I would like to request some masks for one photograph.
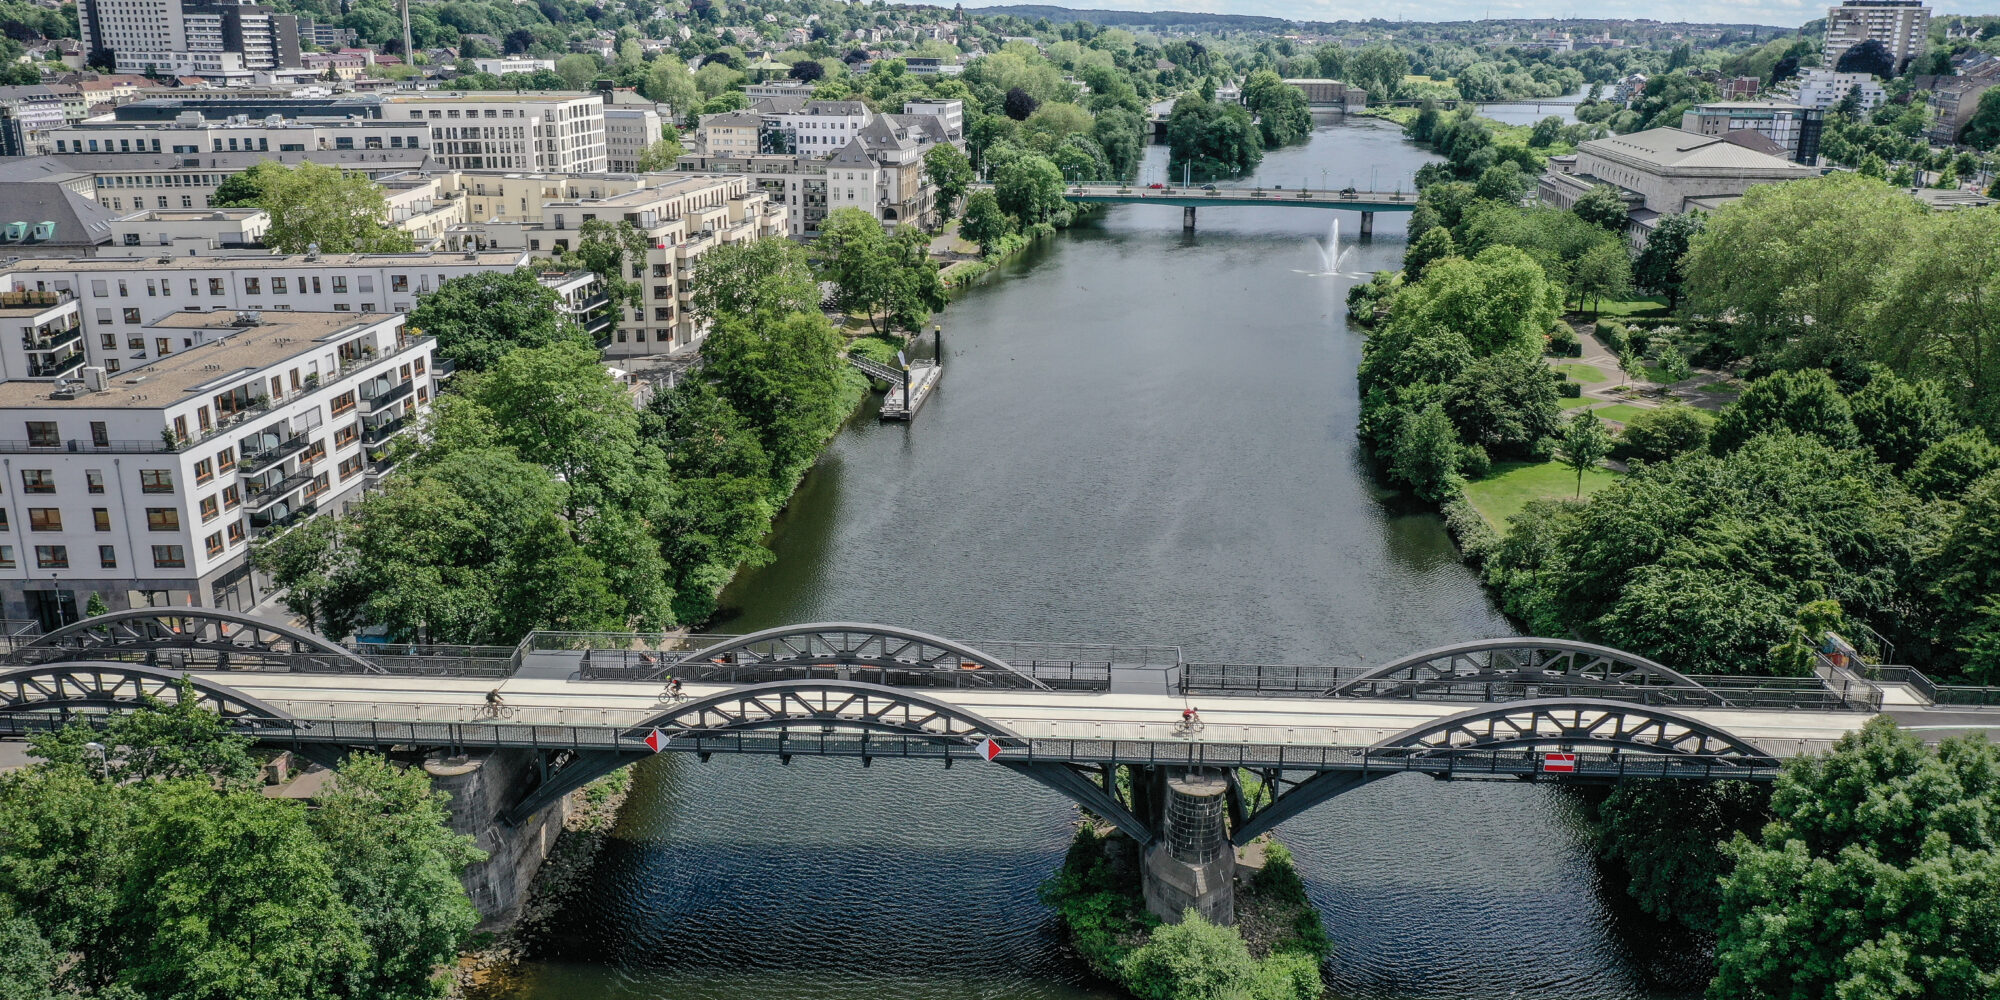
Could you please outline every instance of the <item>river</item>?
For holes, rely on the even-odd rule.
[[[724,595],[726,632],[804,621],[877,620],[963,638],[1177,642],[1192,659],[1367,664],[1447,642],[1508,631],[1432,515],[1408,509],[1372,485],[1353,435],[1360,337],[1343,324],[1345,289],[1401,257],[1404,216],[1378,216],[1375,236],[1325,274],[1329,213],[1257,208],[1200,210],[1198,233],[1182,234],[1179,208],[1117,207],[1015,260],[965,294],[944,314],[947,379],[912,425],[878,424],[864,412],[831,445],[775,529],[773,564],[741,576]],[[997,769],[717,757],[706,764],[670,754],[644,764],[592,887],[509,995],[520,1000],[667,998],[681,1000],[1077,1000],[1116,996],[1068,957],[1034,890],[1060,863],[1076,812],[1067,801]],[[1696,995],[1700,971],[1664,957],[1686,952],[1600,884],[1568,799],[1544,786],[1435,781],[1414,775],[1377,782],[1282,827],[1339,950],[1325,966],[1332,996],[1364,1000],[1633,1000]],[[1378,121],[1320,127],[1307,144],[1267,154],[1259,179],[1330,175],[1406,180],[1429,157]]]

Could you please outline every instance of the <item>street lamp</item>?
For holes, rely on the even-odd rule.
[[[100,743],[93,741],[85,744],[85,749],[96,754],[99,759],[101,776],[108,779],[108,760],[106,754],[106,747]]]

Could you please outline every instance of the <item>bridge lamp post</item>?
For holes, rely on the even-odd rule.
[[[100,743],[93,741],[85,744],[85,749],[96,754],[100,764],[100,776],[108,780],[108,761],[106,747]]]

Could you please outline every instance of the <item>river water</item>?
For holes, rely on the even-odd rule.
[[[727,632],[805,621],[875,620],[963,638],[1180,643],[1192,659],[1371,664],[1426,647],[1508,631],[1432,515],[1407,509],[1372,486],[1353,434],[1360,337],[1343,324],[1345,289],[1401,257],[1403,216],[1378,216],[1374,240],[1355,245],[1356,216],[1343,216],[1345,258],[1328,274],[1329,212],[1202,208],[1197,234],[1182,234],[1179,208],[1117,207],[1013,262],[956,301],[944,316],[947,380],[912,425],[878,424],[865,412],[834,442],[776,527],[774,564],[743,575],[724,596]],[[1117,996],[1068,957],[1034,890],[1059,864],[1077,812],[1068,802],[1014,775],[986,768],[717,757],[705,764],[670,754],[644,764],[593,884],[509,997],[707,1000],[1076,1000]],[[1369,785],[1282,827],[1339,950],[1325,966],[1332,995],[1360,1000],[1632,1000],[1695,995],[1700,969],[1672,956],[1686,952],[1600,884],[1567,798],[1542,786],[1434,781],[1413,774]],[[1322,126],[1308,144],[1268,154],[1259,179],[1328,174],[1407,179],[1428,157],[1380,122]]]

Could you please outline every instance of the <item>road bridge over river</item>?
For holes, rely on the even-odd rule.
[[[1372,235],[1375,212],[1413,212],[1419,199],[1415,192],[1391,191],[1361,191],[1351,188],[1333,190],[1219,186],[1139,186],[1104,184],[1099,185],[1073,185],[1065,189],[1064,199],[1077,203],[1150,204],[1183,207],[1183,229],[1194,230],[1197,207],[1250,207],[1347,211],[1361,213],[1360,234]],[[974,185],[974,190],[991,189],[991,185]]]
[[[132,707],[148,697],[175,699],[180,682],[251,737],[336,768],[347,754],[364,749],[414,760],[503,754],[524,764],[495,799],[494,818],[505,828],[526,823],[590,780],[655,753],[762,755],[786,764],[799,755],[1002,767],[1060,792],[1149,846],[1149,888],[1165,913],[1193,905],[1228,916],[1212,866],[1231,863],[1223,842],[1244,843],[1300,812],[1374,781],[1411,771],[1449,780],[1612,782],[1638,777],[1772,781],[1784,758],[1822,749],[1884,710],[1931,736],[2000,727],[1999,691],[1871,680],[1827,661],[1813,678],[1755,679],[1688,674],[1616,649],[1565,640],[1508,637],[1443,646],[1374,667],[1191,663],[1173,646],[960,642],[904,628],[856,623],[799,624],[738,637],[537,633],[517,647],[351,647],[272,621],[205,609],[147,609],[103,615],[18,645],[0,672],[0,735],[15,736]],[[503,719],[482,713],[486,691],[499,688],[509,712]],[[661,699],[666,676],[684,680],[683,700]],[[1186,706],[1197,706],[1204,725],[1191,733],[1180,721]]]

